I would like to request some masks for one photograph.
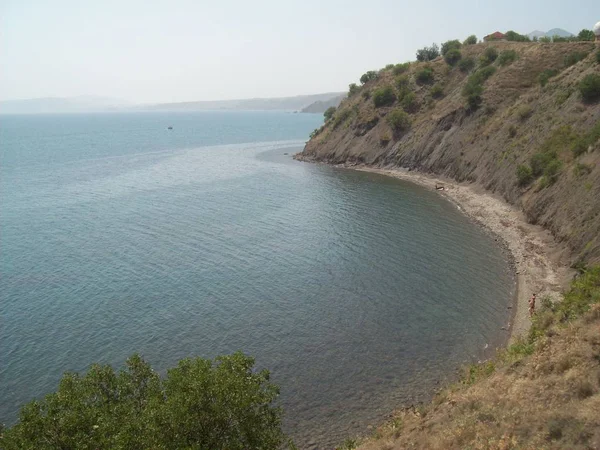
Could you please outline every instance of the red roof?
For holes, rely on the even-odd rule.
[[[496,40],[505,39],[506,37],[506,35],[498,31],[495,32],[485,37],[484,36],[484,40]]]

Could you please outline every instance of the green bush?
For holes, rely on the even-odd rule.
[[[498,56],[498,52],[496,48],[492,46],[488,46],[485,50],[483,54],[480,58],[480,62],[481,66],[485,66],[490,64],[494,62],[497,58]]]
[[[429,47],[425,47],[421,49],[417,50],[416,57],[418,61],[430,61],[436,58],[440,55],[439,47],[434,43]]]
[[[547,164],[544,169],[544,176],[550,183],[554,183],[558,177],[559,174],[562,167],[562,162],[557,159],[552,159]]]
[[[396,64],[393,69],[393,71],[392,69],[394,75],[399,75],[405,72],[409,69],[410,65],[410,63],[406,62],[408,63]]]
[[[417,108],[418,106],[416,102],[416,96],[413,92],[409,91],[404,94],[401,103],[402,108],[407,112],[414,112]]]
[[[387,64],[384,68],[383,70],[393,70],[393,69],[395,66],[395,64]]]
[[[526,186],[526,185],[530,184],[533,179],[533,175],[531,167],[527,165],[519,165],[517,168],[517,174],[518,184],[521,186]]]
[[[333,117],[333,128],[335,129],[346,122],[352,115],[353,113],[352,109],[346,107],[341,109],[339,107]]]
[[[426,66],[416,72],[415,77],[416,81],[420,84],[424,84],[431,83],[434,79],[434,75],[432,67]]]
[[[544,43],[551,43],[552,41],[552,39],[550,37],[546,36],[541,36],[538,40],[539,42]]]
[[[462,55],[459,49],[455,48],[448,50],[444,56],[444,59],[449,66],[454,66],[462,57]]]
[[[545,169],[551,162],[557,158],[557,154],[553,152],[538,152],[532,156],[530,160],[530,164],[533,176],[536,177],[541,176]]]
[[[590,146],[594,146],[600,138],[600,120],[585,135],[581,136],[577,136],[572,144],[571,149],[575,158],[586,152]]]
[[[564,65],[565,67],[569,67],[581,61],[587,57],[588,53],[586,52],[579,51],[575,51],[565,55],[564,60]]]
[[[379,107],[388,106],[394,103],[396,99],[393,88],[390,86],[387,86],[376,89],[373,94],[373,102],[375,107]]]
[[[550,78],[555,76],[559,73],[558,70],[554,69],[546,69],[538,75],[538,80],[541,86],[544,87],[548,82]]]
[[[182,360],[162,378],[138,354],[127,359],[127,368],[117,373],[109,366],[93,365],[84,376],[67,372],[61,380],[57,391],[40,400],[34,400],[21,409],[19,422],[0,436],[2,449],[124,449],[143,448],[166,449],[170,448],[225,449],[277,449],[285,442],[281,428],[281,410],[273,405],[279,394],[278,388],[269,382],[269,371],[254,372],[254,359],[239,352],[231,355],[218,357],[213,361],[199,358]]]
[[[522,35],[511,30],[506,32],[506,40],[509,41],[526,42],[530,42],[531,40],[528,36]]]
[[[584,101],[588,102],[592,102],[597,101],[600,97],[600,74],[588,74],[580,81],[578,87]]]
[[[443,86],[442,85],[438,83],[439,84],[436,84],[431,88],[430,93],[433,98],[440,98],[443,96],[444,92]]]
[[[330,106],[332,107],[327,108],[325,112],[324,113],[324,117],[325,121],[326,121],[330,120],[333,116],[337,108],[334,106]]]
[[[592,166],[588,164],[581,163],[577,163],[573,168],[573,172],[576,177],[579,177],[584,176],[592,172],[593,166]]]
[[[388,114],[386,118],[388,124],[392,129],[396,133],[404,132],[410,129],[411,123],[410,116],[406,112],[401,109],[395,109]]]
[[[361,76],[360,81],[362,84],[366,84],[367,82],[372,81],[378,78],[379,74],[375,71],[369,71],[367,72]]]
[[[502,66],[504,66],[512,64],[518,57],[518,56],[515,50],[503,50],[499,55],[497,59],[498,59],[498,63]]]
[[[400,90],[409,86],[410,82],[408,75],[404,74],[406,75],[400,75],[395,78],[395,83],[396,87]]]
[[[348,96],[352,96],[356,94],[356,93],[360,91],[360,87],[355,83],[351,83],[349,86],[349,89]]]
[[[461,94],[467,99],[467,105],[469,109],[473,110],[479,107],[482,103],[483,83],[496,72],[495,67],[489,66],[480,69],[470,75]]]
[[[533,111],[532,107],[528,105],[522,105],[522,106],[518,108],[517,113],[518,116],[521,121],[525,121],[527,119],[532,115]]]
[[[477,43],[477,38],[475,35],[471,35],[467,37],[463,43],[463,45],[467,46],[468,45],[473,45]]]
[[[586,29],[582,29],[579,33],[577,37],[579,41],[594,41],[595,39],[594,31]]]
[[[472,70],[475,66],[475,60],[471,57],[465,57],[467,58],[462,58],[458,63],[458,68],[463,72],[468,72]]]
[[[444,42],[441,47],[441,52],[442,56],[444,56],[451,50],[456,50],[460,49],[462,45],[459,40],[450,40],[445,42]]]

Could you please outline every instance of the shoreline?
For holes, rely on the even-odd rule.
[[[508,341],[509,345],[519,338],[526,336],[531,324],[528,309],[528,302],[533,293],[537,294],[536,308],[540,308],[541,299],[548,296],[554,301],[559,299],[562,290],[573,276],[575,271],[557,261],[565,255],[566,250],[557,243],[549,231],[540,226],[528,223],[524,215],[520,210],[499,197],[478,186],[405,169],[392,169],[378,168],[360,165],[337,164],[332,167],[375,173],[392,177],[419,185],[428,189],[435,190],[451,202],[471,220],[492,234],[497,242],[507,254],[510,266],[515,278],[516,286],[510,322],[501,328],[508,330]],[[314,162],[301,157],[295,156],[299,161]],[[437,190],[435,185],[442,185],[445,189]]]

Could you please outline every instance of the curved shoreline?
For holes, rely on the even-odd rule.
[[[494,235],[508,253],[516,282],[516,290],[511,322],[502,327],[509,331],[509,344],[528,333],[531,323],[528,310],[528,303],[532,293],[536,293],[539,301],[547,295],[554,301],[558,300],[561,292],[573,276],[574,271],[558,261],[565,258],[567,250],[556,242],[550,232],[542,227],[528,223],[523,213],[519,210],[481,187],[405,169],[392,169],[376,168],[364,165],[338,164],[333,167],[376,173],[404,180],[437,191],[453,203],[468,217]],[[295,155],[296,159],[306,161],[301,155]],[[442,185],[444,190],[436,190],[436,185]]]

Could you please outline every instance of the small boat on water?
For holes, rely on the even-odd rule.
[[[171,126],[169,126],[168,129],[171,130],[174,128]]]

